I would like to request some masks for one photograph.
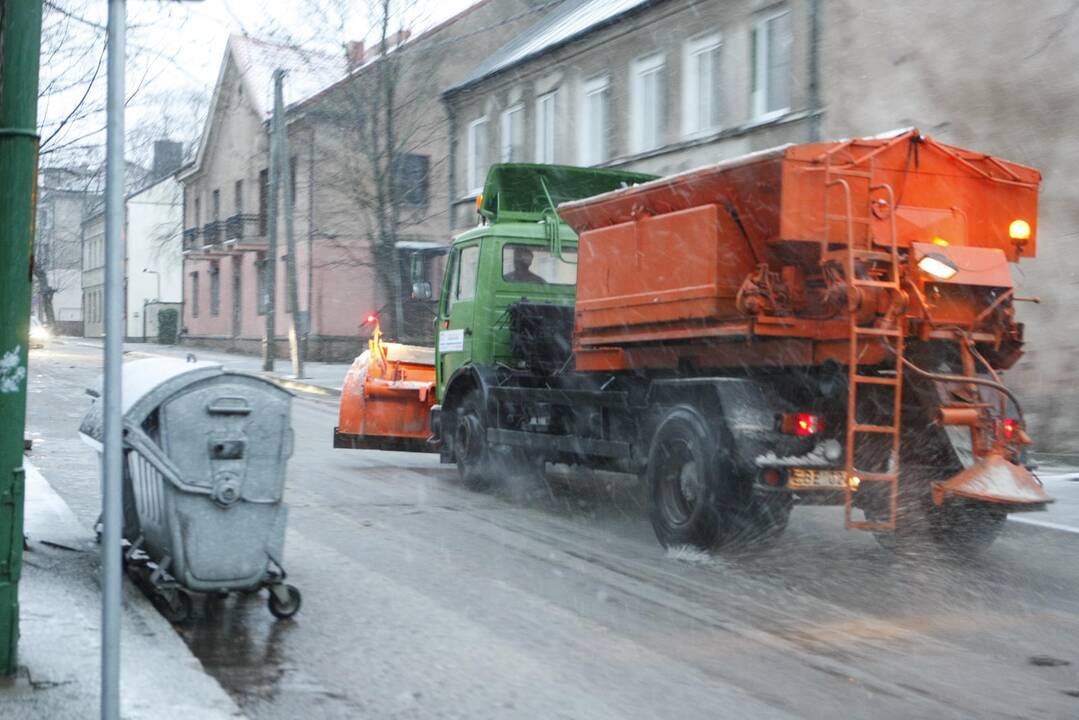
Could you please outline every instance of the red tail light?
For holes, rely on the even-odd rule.
[[[824,421],[820,416],[808,413],[787,413],[783,415],[782,424],[782,432],[802,437],[815,435],[823,431],[824,427]]]
[[[1002,434],[1004,439],[1010,441],[1017,439],[1019,434],[1020,424],[1018,420],[1014,418],[1005,418],[1002,423]]]

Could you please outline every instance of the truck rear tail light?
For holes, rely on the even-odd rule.
[[[824,423],[823,418],[817,415],[808,413],[785,413],[782,417],[782,432],[802,437],[815,435],[823,431],[824,427]]]
[[[786,475],[783,470],[775,468],[766,468],[760,472],[760,479],[762,484],[771,487],[782,487],[786,482]]]
[[[1020,428],[1020,424],[1018,420],[1014,418],[1005,418],[1002,423],[1002,435],[1005,440],[1010,441],[1018,439]]]

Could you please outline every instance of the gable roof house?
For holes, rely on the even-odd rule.
[[[409,253],[415,248],[434,249],[446,243],[448,121],[440,101],[441,88],[456,81],[488,52],[475,37],[488,28],[516,28],[533,20],[544,4],[536,0],[486,0],[413,38],[403,32],[387,38],[386,47],[350,43],[340,58],[232,35],[229,39],[195,162],[179,176],[184,186],[184,334],[191,343],[254,353],[260,348],[265,325],[267,269],[274,265],[267,256],[268,129],[272,108],[272,74],[277,67],[285,70],[285,113],[293,191],[299,317],[308,359],[352,359],[371,330],[362,322],[369,312],[380,310],[386,335],[417,341],[431,331],[429,311],[406,303],[411,284]],[[283,204],[279,213],[275,313],[277,355],[284,358],[289,317],[285,289]],[[393,110],[386,114],[386,87],[381,78],[393,77]],[[407,305],[401,329],[396,329],[395,294]],[[423,271],[436,281],[437,256],[431,254]]]

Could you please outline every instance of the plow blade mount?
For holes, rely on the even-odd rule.
[[[1023,466],[1012,463],[999,454],[993,452],[947,481],[934,484],[932,490],[934,504],[941,505],[945,500],[954,497],[1001,505],[1012,511],[1038,509],[1053,501],[1037,478]]]
[[[435,379],[434,350],[430,348],[389,343],[377,343],[374,355],[369,349],[355,359],[346,377],[340,401],[339,424],[334,433],[334,448],[395,450],[419,452],[436,451],[426,442],[431,435],[430,410],[435,401]]]

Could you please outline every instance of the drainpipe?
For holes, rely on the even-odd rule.
[[[313,274],[313,248],[316,223],[315,202],[315,129],[314,120],[312,119],[309,144],[308,193],[307,265],[306,272],[307,277],[306,300],[306,317],[303,340],[303,357],[309,358],[308,349],[308,339],[312,333],[313,323],[312,296]]]
[[[808,46],[808,102],[809,106],[808,137],[809,142],[819,142],[821,138],[821,124],[823,112],[820,95],[820,71],[819,66],[820,44],[820,0],[808,0],[809,41]]]

